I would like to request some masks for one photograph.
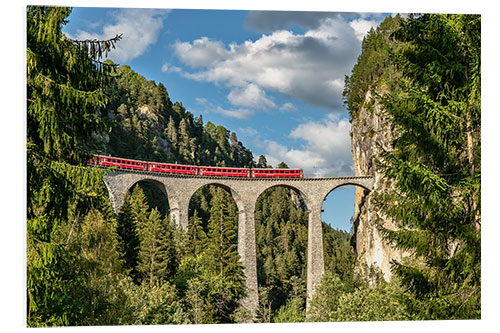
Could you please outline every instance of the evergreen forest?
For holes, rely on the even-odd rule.
[[[170,222],[168,199],[151,184],[140,182],[130,190],[119,213],[113,211],[102,177],[108,170],[87,167],[87,162],[93,152],[144,160],[198,165],[272,168],[262,155],[255,161],[251,151],[228,129],[194,116],[179,102],[172,102],[164,85],[146,79],[128,66],[102,61],[123,36],[101,41],[68,39],[62,32],[72,8],[28,6],[26,11],[27,105],[26,322],[28,327],[122,325],[246,323],[251,315],[240,304],[246,294],[243,270],[237,250],[238,209],[229,192],[217,186],[204,186],[191,199],[187,231]],[[255,321],[265,323],[319,321],[359,321],[445,319],[475,319],[481,317],[480,232],[480,16],[469,15],[416,15],[389,18],[366,36],[358,62],[346,83],[344,98],[353,120],[362,104],[365,90],[384,86],[394,93],[379,96],[399,133],[391,151],[384,152],[377,162],[393,183],[394,192],[377,194],[379,209],[398,222],[399,230],[383,230],[388,242],[413,254],[404,262],[393,262],[394,278],[388,283],[375,268],[361,269],[351,245],[351,234],[334,228],[323,222],[325,275],[306,312],[307,211],[298,192],[282,187],[268,189],[258,200],[255,213],[259,305]],[[283,162],[277,168],[288,168]],[[389,205],[396,200],[402,205]]]

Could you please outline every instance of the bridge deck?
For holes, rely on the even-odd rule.
[[[369,179],[373,178],[373,176],[351,176],[329,177],[312,177],[308,178],[288,177],[257,177],[215,176],[193,175],[177,174],[157,172],[137,170],[125,169],[119,168],[96,166],[91,166],[103,169],[108,170],[112,172],[123,172],[142,175],[147,175],[164,177],[171,178],[195,178],[202,179],[225,180],[234,180],[257,181],[274,181],[278,180],[297,181],[317,181],[340,180],[346,180]]]

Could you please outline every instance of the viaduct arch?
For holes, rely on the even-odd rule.
[[[370,176],[354,177],[308,178],[272,178],[266,179],[223,177],[210,177],[175,175],[120,170],[106,173],[104,179],[113,208],[117,213],[123,204],[126,193],[135,184],[141,181],[148,181],[157,185],[168,197],[172,222],[178,224],[186,231],[188,224],[188,209],[191,198],[196,191],[206,185],[218,185],[229,190],[238,207],[238,251],[243,265],[246,280],[247,296],[241,303],[255,318],[258,301],[258,294],[256,260],[255,225],[255,207],[258,197],[267,189],[277,186],[284,186],[296,190],[301,196],[307,208],[309,217],[308,226],[307,275],[307,296],[306,307],[315,293],[316,287],[320,284],[324,269],[323,244],[321,218],[322,203],[329,193],[338,187],[345,185],[353,185],[360,186],[370,191],[373,186],[374,179]]]

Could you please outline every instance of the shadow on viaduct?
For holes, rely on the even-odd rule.
[[[243,265],[246,279],[247,297],[242,301],[242,305],[255,317],[256,310],[258,306],[258,293],[256,260],[255,221],[254,216],[257,199],[267,189],[277,186],[283,186],[296,190],[301,196],[309,212],[308,229],[307,269],[307,308],[324,272],[324,264],[321,216],[322,203],[329,193],[339,186],[352,185],[360,186],[370,191],[373,185],[373,177],[304,178],[300,179],[273,178],[267,179],[167,175],[153,173],[124,171],[114,171],[105,175],[104,180],[114,209],[117,213],[123,204],[126,193],[135,184],[141,181],[148,181],[159,187],[168,198],[172,222],[180,224],[185,231],[188,224],[188,209],[191,198],[196,191],[206,185],[216,185],[224,188],[230,192],[237,205],[239,213],[238,224],[238,251]]]

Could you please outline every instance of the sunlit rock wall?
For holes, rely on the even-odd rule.
[[[352,121],[352,134],[351,146],[356,176],[371,175],[375,177],[374,187],[371,195],[367,196],[367,192],[360,187],[356,187],[353,236],[351,241],[360,264],[362,268],[379,268],[385,280],[390,280],[391,276],[390,263],[392,259],[400,260],[404,254],[400,251],[395,250],[382,239],[382,235],[377,229],[377,223],[381,223],[386,228],[394,229],[393,223],[381,214],[374,202],[374,195],[388,190],[387,186],[383,180],[382,175],[376,168],[375,160],[382,147],[389,150],[392,136],[390,121],[383,113],[380,105],[368,90],[365,97],[365,103],[354,115]]]

